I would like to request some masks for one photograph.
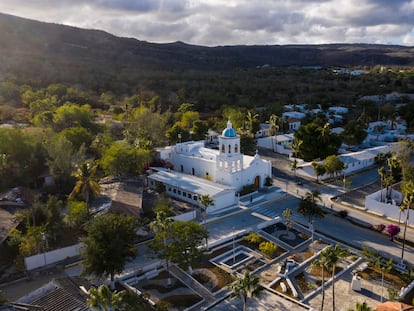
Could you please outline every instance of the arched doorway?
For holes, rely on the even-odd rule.
[[[254,186],[255,188],[259,188],[260,186],[260,176],[256,176],[254,182]]]

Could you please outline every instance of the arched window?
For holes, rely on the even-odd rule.
[[[222,151],[221,149],[222,153],[225,153],[225,147],[223,143],[222,145]]]
[[[235,153],[238,153],[238,146],[239,145],[235,144]]]
[[[228,153],[231,153],[231,145],[229,143],[228,148]]]

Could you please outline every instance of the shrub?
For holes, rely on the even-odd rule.
[[[273,185],[273,180],[269,175],[267,178],[266,176],[265,185],[265,186],[269,186]]]
[[[391,224],[386,227],[387,232],[390,237],[390,238],[392,241],[394,237],[399,234],[400,230],[400,227],[397,225]]]
[[[272,257],[277,250],[278,246],[272,242],[268,241],[262,241],[259,246],[259,250],[265,254],[266,255],[270,257]]]
[[[241,189],[240,194],[241,196],[254,192],[256,189],[255,185],[253,184],[249,185],[246,185]]]
[[[252,231],[243,239],[250,243],[255,244],[257,244],[261,242],[262,240],[262,236],[259,234],[255,232]]]

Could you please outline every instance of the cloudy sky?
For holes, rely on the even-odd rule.
[[[6,13],[48,22],[53,22],[85,28],[101,29],[120,36],[161,43],[179,41],[193,44],[210,46],[244,44],[293,44],[348,43],[368,43],[397,44],[414,46],[414,0],[9,0],[0,0],[0,12]]]

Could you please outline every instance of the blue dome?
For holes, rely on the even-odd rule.
[[[232,128],[227,128],[223,130],[222,135],[224,137],[235,137],[237,136],[236,131]]]

